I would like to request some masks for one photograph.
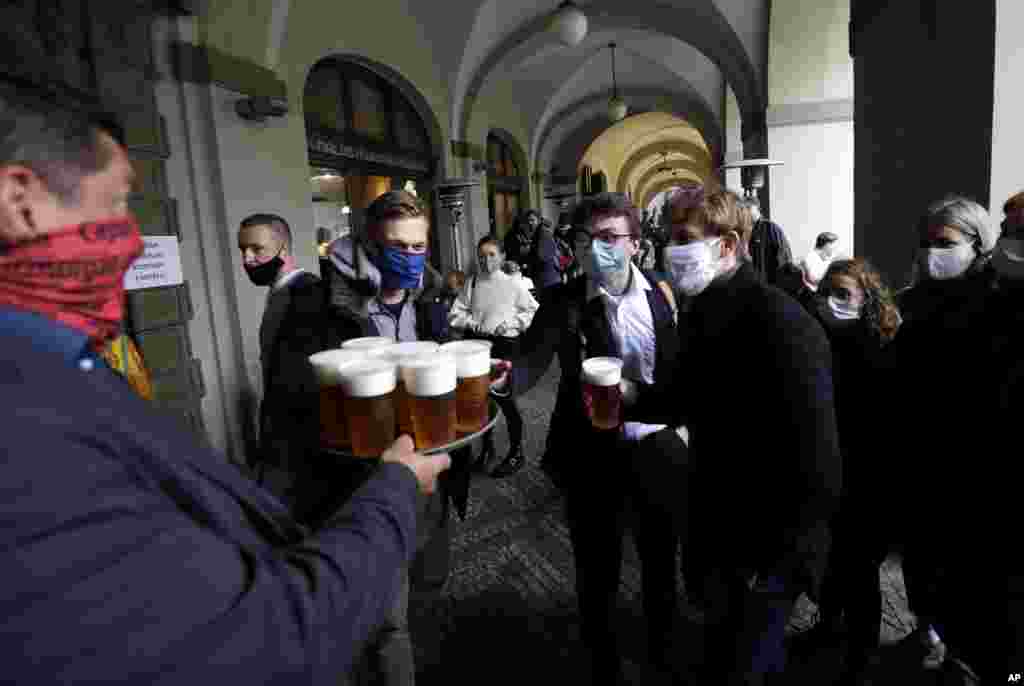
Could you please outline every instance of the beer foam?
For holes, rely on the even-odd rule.
[[[455,356],[457,367],[457,377],[462,378],[474,378],[490,373],[491,363],[490,355],[492,343],[483,341],[455,341],[441,346],[440,351]]]
[[[403,342],[371,349],[367,351],[370,357],[383,357],[398,363],[403,357],[435,353],[440,347],[439,343],[427,341],[420,341],[416,342]]]
[[[411,395],[419,397],[431,397],[448,394],[454,391],[457,383],[456,362],[455,357],[446,353],[438,352],[433,354],[404,357],[399,363],[400,372],[407,392]]]
[[[333,349],[314,354],[308,358],[313,368],[319,383],[324,386],[340,385],[342,381],[341,371],[344,366],[366,358],[366,351],[358,349],[343,350],[339,349]]]
[[[363,337],[348,340],[342,343],[341,349],[370,349],[393,345],[395,344],[394,338],[386,337]]]
[[[395,364],[379,358],[366,358],[343,366],[340,370],[345,394],[350,397],[375,397],[384,395],[393,391],[397,384],[397,369]]]
[[[605,357],[597,357],[584,360],[582,368],[584,382],[597,386],[610,386],[618,384],[621,380],[622,362],[619,358]]]

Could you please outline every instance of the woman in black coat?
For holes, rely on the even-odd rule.
[[[893,487],[902,502],[897,523],[904,551],[903,567],[910,607],[918,616],[920,627],[934,626],[936,634],[920,636],[929,649],[924,664],[936,668],[956,656],[977,671],[983,682],[1006,678],[999,662],[1005,658],[1001,615],[1005,610],[1005,543],[982,544],[980,537],[1002,526],[1008,514],[999,508],[1015,498],[1005,490],[1011,482],[1004,453],[1009,444],[999,437],[1015,438],[1009,427],[1021,417],[1005,407],[1010,371],[1019,365],[1024,344],[1019,325],[1024,300],[1000,289],[990,259],[998,234],[984,208],[963,197],[948,197],[928,207],[916,226],[920,249],[916,260],[920,281],[901,295],[900,307],[904,322],[887,353],[889,415],[891,419]],[[978,578],[981,566],[988,581]]]
[[[834,636],[842,617],[848,640],[848,655],[841,683],[855,683],[878,644],[881,597],[878,567],[890,550],[883,510],[878,503],[884,495],[879,475],[885,470],[878,456],[887,439],[884,433],[871,429],[878,426],[875,415],[883,380],[881,376],[881,357],[884,346],[895,336],[900,323],[900,315],[878,272],[864,259],[833,261],[820,283],[815,312],[829,338],[832,350],[832,373],[839,438],[843,459],[843,496],[840,510],[832,520],[832,543],[828,566],[817,600],[820,620],[818,626]]]

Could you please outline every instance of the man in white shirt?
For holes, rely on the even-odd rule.
[[[664,516],[654,516],[646,504],[646,482],[653,472],[635,467],[636,461],[655,461],[666,452],[685,456],[687,448],[682,436],[665,426],[626,421],[614,433],[593,429],[585,416],[571,427],[553,427],[575,442],[576,463],[566,476],[567,511],[576,561],[577,582],[584,639],[592,653],[595,683],[617,684],[623,681],[616,637],[615,602],[619,581],[627,497],[633,499],[638,517],[633,529],[643,568],[643,596],[652,662],[667,669],[676,608],[675,559],[678,532],[673,521]],[[679,344],[673,307],[660,287],[631,261],[639,248],[641,229],[638,210],[621,194],[602,193],[586,200],[583,225],[591,240],[578,257],[588,277],[587,298],[579,324],[584,357],[611,356],[623,359],[623,395],[627,406],[642,396],[644,404],[651,402],[658,378],[671,379]],[[685,484],[680,483],[678,492],[685,498]],[[579,374],[579,370],[562,370],[563,374]]]
[[[295,495],[293,491],[301,471],[308,467],[313,457],[318,432],[317,383],[308,360],[309,356],[324,349],[322,330],[323,296],[318,277],[298,267],[292,253],[292,235],[287,223],[280,215],[253,214],[241,222],[238,234],[238,245],[246,273],[254,285],[268,287],[266,304],[259,331],[262,374],[262,398],[259,416],[259,446],[255,460],[259,481],[291,505]]]
[[[811,250],[801,263],[801,267],[804,277],[804,283],[811,291],[816,292],[820,281],[824,276],[829,265],[835,256],[838,245],[838,236],[830,232],[823,232],[817,237],[814,249]]]

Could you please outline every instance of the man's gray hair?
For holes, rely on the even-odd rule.
[[[972,240],[977,252],[983,255],[992,251],[998,238],[998,230],[991,220],[987,211],[978,203],[968,198],[957,195],[949,195],[931,204],[918,221],[917,230],[920,235],[934,226],[948,226],[955,229]]]
[[[31,99],[14,101],[0,93],[0,165],[20,165],[31,169],[63,204],[77,203],[79,189],[82,178],[104,169],[110,161],[110,152],[100,144],[99,133],[107,133],[119,144],[124,145],[124,131],[112,116],[96,113],[76,112],[46,101]]]

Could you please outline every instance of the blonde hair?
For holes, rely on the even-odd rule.
[[[739,237],[741,245],[745,247],[749,242],[753,226],[752,214],[744,207],[742,199],[735,193],[729,190],[719,189],[703,195],[698,202],[692,204],[672,203],[673,219],[702,227],[706,235],[722,237],[734,231]]]
[[[1003,213],[1007,215],[1014,211],[1024,207],[1024,191],[1021,191],[1010,197],[1003,206]]]

